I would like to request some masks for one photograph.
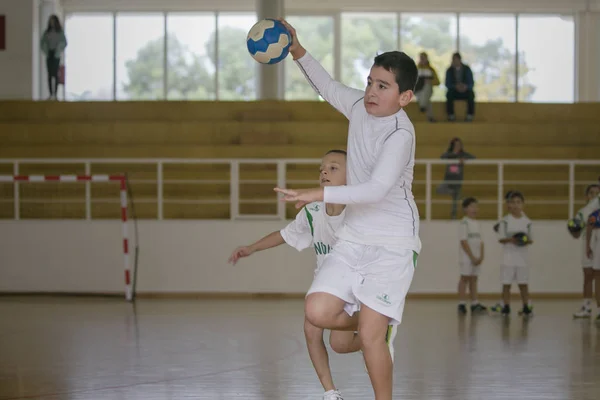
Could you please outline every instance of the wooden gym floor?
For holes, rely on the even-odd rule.
[[[195,300],[141,299],[133,306],[121,299],[65,297],[5,297],[0,297],[0,399],[67,399],[71,400],[236,399],[252,400],[321,399],[322,392],[305,351],[302,331],[303,311],[301,300]],[[587,400],[600,399],[600,324],[590,321],[572,320],[571,315],[579,305],[578,301],[541,300],[534,303],[536,316],[527,321],[515,314],[509,319],[487,316],[457,317],[453,301],[409,300],[396,341],[395,399],[524,400],[530,399]],[[331,360],[335,381],[346,399],[373,399],[360,354],[334,355]]]

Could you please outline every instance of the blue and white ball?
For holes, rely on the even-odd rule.
[[[283,60],[289,54],[289,50],[292,40],[290,33],[280,21],[272,19],[263,19],[255,24],[250,30],[247,36],[247,47],[249,52],[254,59],[260,63],[265,64],[275,64]]]

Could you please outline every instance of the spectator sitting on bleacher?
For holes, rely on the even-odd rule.
[[[469,66],[462,63],[462,59],[460,53],[454,53],[452,60],[452,65],[447,69],[446,74],[447,100],[447,113],[449,121],[455,121],[454,104],[454,100],[466,100],[468,109],[467,112],[466,121],[469,122],[473,120],[475,110],[474,95],[473,86],[474,88],[474,80],[472,71]]]
[[[433,111],[431,102],[431,98],[433,94],[433,88],[441,83],[435,70],[429,62],[427,53],[423,52],[419,54],[418,71],[418,80],[415,89],[415,93],[419,106],[421,112],[426,112],[427,118],[429,122],[435,122],[433,115]]]

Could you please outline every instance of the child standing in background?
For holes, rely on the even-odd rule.
[[[532,238],[532,221],[523,213],[524,197],[522,193],[518,191],[514,191],[510,193],[509,203],[510,213],[503,218],[500,222],[498,235],[500,244],[503,244],[503,260],[501,268],[501,276],[503,287],[503,302],[491,308],[492,312],[499,312],[506,317],[511,314],[510,301],[510,292],[512,283],[516,281],[519,287],[523,304],[522,311],[518,314],[527,316],[532,314],[533,308],[530,303],[528,286],[529,278],[528,251],[527,247],[533,243]],[[521,241],[517,238],[519,234],[526,236],[527,241]]]
[[[470,197],[463,200],[462,207],[465,215],[461,221],[459,227],[459,233],[460,247],[459,252],[460,274],[460,278],[458,286],[459,300],[458,310],[462,315],[467,313],[466,303],[468,286],[471,300],[470,313],[482,312],[488,309],[477,300],[477,281],[480,270],[480,266],[483,261],[484,255],[484,245],[481,235],[480,223],[476,220],[478,209],[478,202],[474,197]]]

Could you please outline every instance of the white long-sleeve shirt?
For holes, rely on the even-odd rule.
[[[341,239],[364,244],[397,246],[420,252],[421,244],[419,237],[419,215],[412,191],[415,150],[415,138],[414,127],[405,112],[401,110],[393,115],[385,117],[375,117],[367,113],[363,100],[365,91],[350,88],[334,80],[318,62],[307,52],[305,56],[297,60],[297,64],[315,90],[329,103],[349,119],[349,129],[347,147],[347,186],[324,187],[324,202],[336,204],[347,204],[345,221],[336,234]]]

